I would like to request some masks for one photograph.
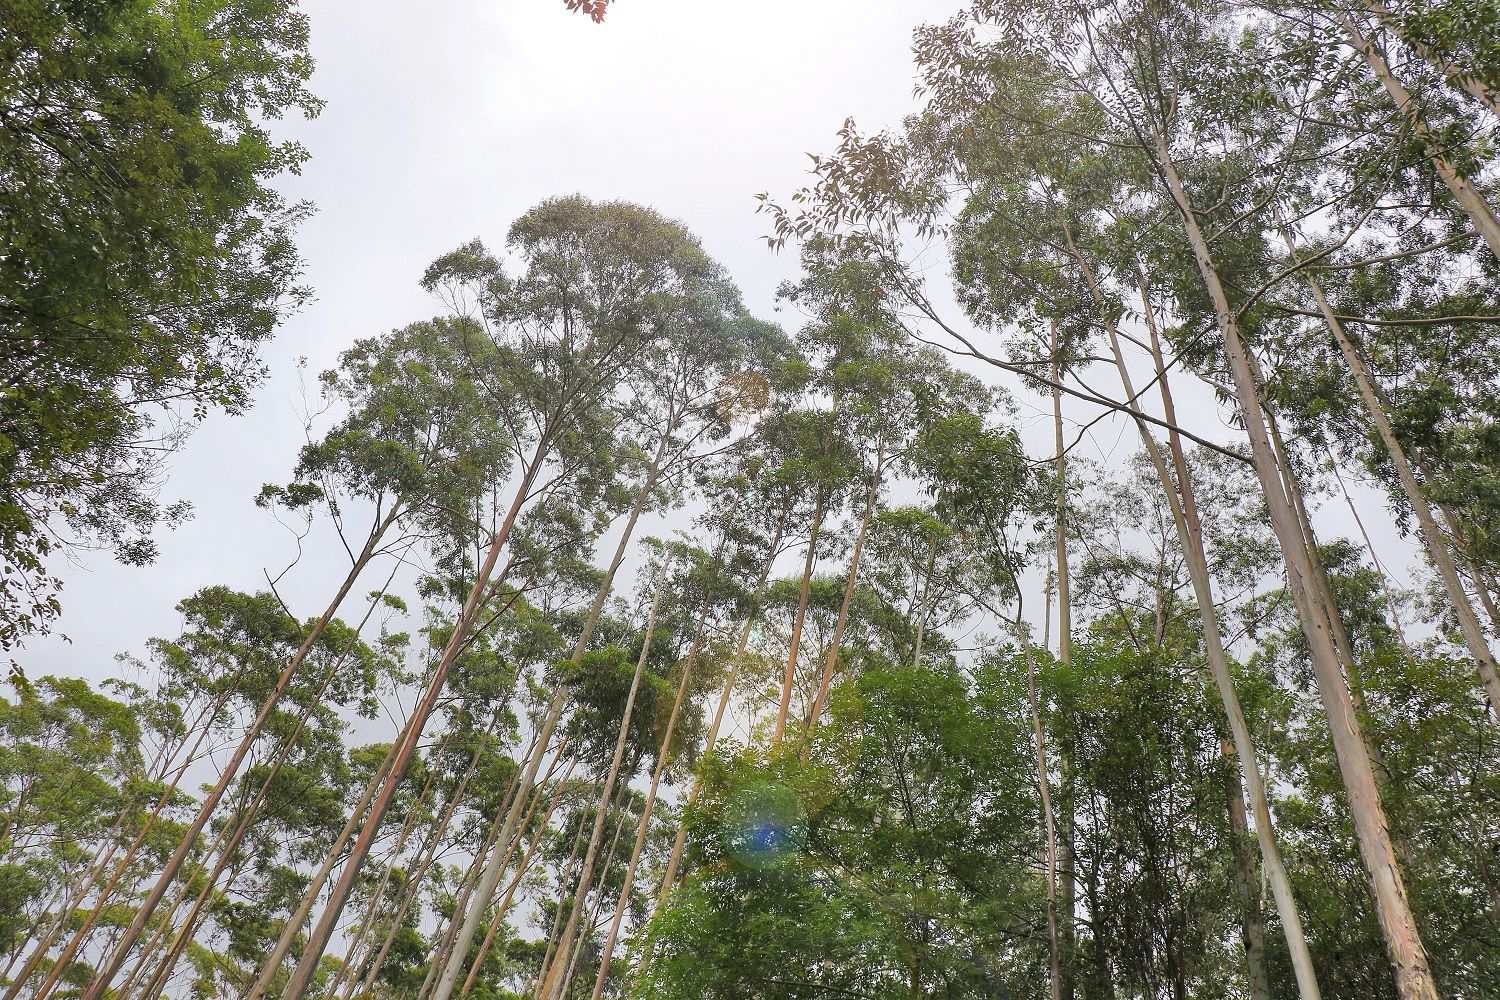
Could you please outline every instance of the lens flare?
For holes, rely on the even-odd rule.
[[[742,865],[758,871],[780,866],[805,844],[807,813],[797,794],[782,784],[766,783],[747,787],[733,794],[727,804],[723,837],[727,853]]]

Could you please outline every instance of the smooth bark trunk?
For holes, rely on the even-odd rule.
[[[1289,584],[1309,646],[1310,656],[1331,733],[1375,907],[1402,1000],[1436,1000],[1439,996],[1402,877],[1361,727],[1330,634],[1328,615],[1337,616],[1336,608],[1324,610],[1316,568],[1281,483],[1278,465],[1272,448],[1249,356],[1208,246],[1163,137],[1156,136],[1158,162],[1177,207],[1202,278],[1213,304],[1251,449],[1252,462],[1266,501],[1272,526],[1287,565]]]
[[[503,875],[509,853],[498,850],[482,873],[475,895],[475,903],[464,911],[458,935],[458,943],[443,969],[430,1000],[449,1000],[463,970],[463,959]],[[574,664],[579,663],[600,617],[636,526],[657,483],[669,438],[664,435],[646,477],[637,493],[613,558],[595,598],[570,660]],[[565,684],[560,686],[549,706],[540,731],[536,750],[528,759],[521,776],[518,793],[512,801],[499,842],[508,845],[516,836],[525,803],[529,797],[553,730],[564,709],[570,691]],[[301,997],[289,997],[284,1000],[301,1000]]]
[[[804,761],[810,746],[810,742],[824,708],[832,684],[843,634],[856,590],[860,563],[868,528],[877,504],[885,460],[885,449],[883,443],[879,449],[868,495],[852,553],[845,588],[819,685],[807,722],[808,747],[804,751]]]
[[[643,643],[629,691],[613,757],[603,785],[593,827],[574,894],[574,900],[568,923],[563,932],[563,947],[559,948],[559,957],[570,956],[570,944],[577,932],[579,916],[593,886],[593,875],[607,817],[609,803],[624,755],[628,737],[630,719],[636,695],[649,655],[662,588],[661,578],[659,574],[652,605],[648,614]]]
[[[686,661],[646,797],[630,859],[601,959],[601,965],[593,993],[594,1000],[598,1000],[602,990],[615,940],[628,900],[652,815],[661,780],[682,706],[684,702],[694,664],[691,658]],[[543,1000],[560,1000],[563,991],[557,990]]]
[[[796,676],[796,669],[802,633],[810,597],[811,584],[816,555],[816,550],[825,511],[825,498],[821,490],[816,501],[802,577],[798,604],[789,641],[789,653],[785,671],[777,719],[772,737],[773,745],[780,742],[784,735]]]
[[[1362,34],[1352,18],[1347,14],[1340,13],[1337,19],[1353,48],[1360,53],[1399,110],[1408,117],[1436,172],[1496,258],[1500,260],[1500,221],[1476,187],[1445,154],[1438,139],[1422,117],[1410,94],[1373,43]]]
[[[1316,303],[1346,362],[1365,408],[1394,467],[1401,487],[1414,513],[1428,554],[1438,572],[1448,599],[1458,619],[1463,636],[1493,710],[1500,714],[1500,667],[1488,645],[1487,638],[1462,581],[1456,563],[1413,469],[1376,392],[1369,370],[1328,301],[1314,275],[1304,273]],[[1295,260],[1298,251],[1289,234],[1283,233]]]
[[[326,610],[314,625],[277,679],[276,683],[224,768],[217,782],[204,799],[156,881],[138,907],[132,920],[83,994],[83,1000],[100,1000],[125,962],[130,952],[145,930],[156,908],[177,876],[244,760],[303,662],[323,633],[357,580],[373,557],[380,540],[397,518],[401,507],[395,504],[376,526]],[[300,1000],[300,995],[286,1000]]]

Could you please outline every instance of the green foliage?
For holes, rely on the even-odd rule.
[[[0,178],[0,337],[7,363],[0,379],[0,552],[7,566],[0,592],[0,647],[11,648],[57,616],[56,582],[45,570],[48,553],[90,543],[111,547],[124,562],[148,562],[155,554],[148,532],[159,521],[183,517],[184,507],[159,503],[156,494],[161,458],[210,409],[243,410],[262,374],[255,352],[284,312],[303,298],[290,230],[305,209],[286,206],[270,184],[306,158],[299,146],[274,140],[269,125],[288,110],[315,114],[320,105],[303,87],[313,65],[306,52],[308,23],[290,0],[215,0],[205,3],[69,3],[56,0],[19,0],[0,15]]]

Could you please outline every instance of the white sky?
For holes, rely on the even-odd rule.
[[[52,673],[101,677],[114,673],[113,653],[141,650],[147,637],[175,635],[180,625],[173,604],[202,586],[219,583],[254,591],[292,555],[292,539],[251,502],[263,482],[286,482],[301,442],[295,358],[306,356],[309,376],[329,366],[349,343],[440,311],[415,283],[428,261],[476,235],[498,247],[511,220],[546,196],[576,192],[645,203],[685,222],[737,280],[752,311],[794,326],[796,316],[772,314],[775,286],[795,273],[795,253],[772,256],[761,241],[768,221],[754,212],[757,191],[786,195],[806,180],[807,151],[829,151],[846,116],[868,130],[895,124],[914,107],[909,39],[914,25],[951,17],[961,0],[763,0],[736,4],[685,0],[619,0],[603,26],[566,11],[559,0],[445,0],[441,2],[322,0],[308,3],[317,69],[312,88],[328,105],[316,121],[288,123],[282,133],[303,140],[313,156],[301,176],[282,185],[289,196],[314,201],[318,213],[302,228],[300,243],[317,300],[286,324],[263,357],[273,373],[248,416],[211,418],[172,461],[165,495],[194,503],[195,520],[160,539],[161,559],[148,569],[119,567],[104,553],[62,570],[65,587],[59,637],[36,641],[19,658],[32,678]],[[346,567],[324,537],[282,587],[298,615],[315,615]],[[1137,446],[1129,427],[1103,425],[1096,431],[1094,459],[1113,451],[1122,459]],[[1220,414],[1198,405],[1199,430],[1217,439],[1228,437]],[[1366,503],[1366,523],[1387,525],[1377,503]]]

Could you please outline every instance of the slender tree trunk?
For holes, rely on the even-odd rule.
[[[324,990],[324,997],[340,996],[345,1000],[352,996],[360,981],[359,975],[351,975],[375,947],[370,932],[385,901],[386,893],[398,868],[405,845],[418,824],[429,793],[435,786],[437,774],[435,768],[429,774],[409,811],[387,856],[380,876],[358,921],[348,934],[349,943],[339,968]],[[435,823],[418,848],[419,869],[400,892],[396,915],[390,919],[387,940],[393,938],[412,900],[418,892],[430,859],[443,840],[491,735],[503,712],[504,702],[480,739],[459,782],[447,799]],[[433,757],[441,757],[451,736],[451,731],[439,746]],[[379,965],[372,967],[367,982],[372,983]],[[394,742],[387,762],[394,762]],[[505,793],[512,794],[514,787],[514,778]],[[481,846],[481,855],[488,844],[487,839]],[[371,785],[377,787],[381,779],[377,778]]]
[[[292,681],[299,667],[323,633],[357,580],[374,555],[380,540],[397,519],[401,509],[397,502],[377,524],[327,609],[310,630],[299,648],[279,676],[271,692],[225,766],[217,782],[205,798],[164,867],[161,874],[137,909],[133,919],[83,994],[83,1000],[101,1000],[144,931],[157,906],[176,877],[209,820],[269,718]],[[286,1000],[301,1000],[299,995]]]
[[[921,666],[923,648],[928,616],[928,597],[932,575],[934,571],[936,554],[935,550],[930,552],[926,567],[926,571],[918,600],[918,616],[913,655],[913,670],[919,670]]]
[[[579,918],[592,887],[592,879],[607,817],[608,809],[627,744],[630,720],[636,695],[649,655],[662,588],[662,581],[660,573],[656,582],[654,599],[648,614],[642,649],[638,659],[627,699],[614,754],[603,785],[592,831],[581,869],[568,922],[563,932],[563,946],[558,949],[558,961],[571,961],[570,945],[577,931]],[[554,970],[548,975],[549,979],[558,972]]]
[[[542,841],[539,833],[527,847],[516,867],[515,873],[496,907],[496,916],[492,920],[472,963],[468,974],[459,992],[462,996],[469,993],[498,931],[504,925],[504,916],[526,872],[530,869],[534,856]],[[538,826],[538,831],[546,829],[561,799],[567,781],[578,758],[575,756],[560,781]],[[535,805],[520,828],[523,833],[535,817]],[[539,785],[539,789],[552,779],[550,775]]]
[[[1075,824],[1073,803],[1072,770],[1067,753],[1065,749],[1059,754],[1062,800],[1062,839],[1054,844],[1058,859],[1063,916],[1062,927],[1062,1000],[1072,1000],[1075,990],[1071,973],[1071,957],[1076,946],[1077,907],[1076,868],[1073,847]],[[1055,540],[1055,554],[1058,601],[1059,650],[1058,659],[1065,668],[1071,663],[1071,595],[1067,540],[1067,463],[1064,437],[1060,389],[1054,388],[1052,394],[1054,416],[1055,472],[1058,486]],[[1052,371],[1054,385],[1061,385],[1060,346],[1055,319],[1051,324]]]
[[[815,505],[806,557],[802,577],[798,605],[789,642],[789,651],[777,719],[772,739],[773,744],[779,743],[784,736],[792,692],[795,682],[797,660],[806,613],[810,598],[811,583],[818,542],[825,510],[825,496],[820,488]]]
[[[810,749],[810,742],[824,708],[833,680],[842,638],[857,585],[860,561],[868,528],[877,504],[885,460],[885,447],[883,441],[879,448],[865,507],[857,534],[846,581],[846,586],[816,695],[807,722],[808,747],[804,749],[804,761]]]
[[[567,997],[580,966],[582,953],[588,938],[588,932],[598,928],[598,917],[604,902],[604,894],[602,890],[597,893],[589,906],[587,919],[583,923],[587,929],[581,929],[575,932],[571,955],[567,965],[563,967],[562,978],[555,992],[558,997]],[[606,872],[614,862],[625,826],[623,808],[628,795],[628,790],[621,798],[621,821],[616,826],[605,861],[604,868]]]
[[[1500,95],[1471,73],[1466,72],[1454,62],[1443,58],[1428,46],[1412,39],[1395,22],[1395,13],[1383,3],[1366,0],[1365,6],[1386,27],[1395,33],[1450,84],[1465,91],[1498,118],[1500,118]]]
[[[1437,137],[1426,123],[1405,87],[1392,71],[1387,61],[1374,44],[1362,34],[1351,16],[1341,12],[1336,18],[1354,49],[1359,52],[1401,112],[1407,115],[1436,172],[1495,256],[1500,259],[1500,220],[1474,185],[1445,154]]]
[[[1024,631],[1024,624],[1018,620],[1016,624],[1024,648],[1027,665],[1028,701],[1034,735],[1038,788],[1040,793],[1044,823],[1043,836],[1046,870],[1046,881],[1045,885],[1049,948],[1049,979],[1051,1000],[1062,1000],[1064,990],[1061,960],[1061,943],[1057,912],[1057,883],[1058,867],[1056,826],[1052,803],[1045,737],[1040,711],[1036,676],[1037,670],[1035,654],[1031,641]]]
[[[713,752],[751,635],[760,611],[760,606],[771,570],[778,554],[783,532],[779,526],[772,542],[751,601],[751,610],[741,631],[725,680],[715,714],[706,737],[703,754],[707,755]],[[653,911],[653,918],[673,885],[684,847],[687,831],[685,825],[680,825],[668,861]],[[694,806],[701,791],[701,780],[695,775],[683,813]]]
[[[685,663],[643,808],[634,844],[612,922],[603,950],[600,969],[593,992],[594,1000],[598,1000],[608,971],[608,966],[623,914],[626,908],[653,811],[658,791],[692,672],[693,661],[690,657]],[[542,1000],[560,1000],[563,994],[560,988]]]
[[[1192,478],[1179,433],[1173,430],[1177,417],[1145,274],[1137,261],[1139,286],[1168,432],[1169,447],[1176,476],[1175,483],[1158,444],[1142,420],[1134,421],[1171,509],[1200,614],[1209,669],[1228,721],[1243,788],[1249,794],[1255,818],[1256,834],[1266,875],[1272,886],[1302,1000],[1317,1000],[1320,992],[1298,910],[1280,854],[1250,732],[1237,694],[1222,639]],[[1253,989],[1268,982],[1263,951],[1251,948],[1256,938],[1264,941],[1264,929],[1257,906],[1253,913],[1248,909],[1245,927],[1247,977]],[[1106,331],[1126,398],[1137,399],[1114,322],[1106,320]],[[1103,294],[1091,265],[1079,252],[1068,233],[1068,243],[1097,305],[1103,307]],[[1234,792],[1242,815],[1244,806],[1238,791]],[[1138,410],[1139,403],[1131,403],[1130,410]]]
[[[287,922],[266,960],[259,976],[245,995],[243,1000],[257,1000],[266,993],[294,943],[299,932],[349,841],[358,829],[364,814],[395,758],[398,739],[389,749],[369,781],[345,824],[307,886],[296,910]],[[412,724],[409,718],[406,725]]]
[[[1251,804],[1262,867],[1272,891],[1302,1000],[1319,1000],[1320,990],[1297,906],[1278,845],[1254,745],[1237,693],[1221,636],[1193,482],[1179,434],[1169,430],[1169,446],[1175,470],[1180,511],[1174,507],[1203,623],[1210,670],[1227,716],[1234,753],[1231,763],[1238,765],[1241,785]],[[1151,336],[1160,390],[1168,422],[1176,421],[1175,407],[1157,332],[1152,324]],[[1263,953],[1259,957],[1259,970],[1247,951],[1247,966],[1252,983],[1266,978]],[[1245,932],[1248,943],[1257,935],[1248,923]]]
[[[1328,301],[1315,277],[1309,271],[1304,273],[1317,305],[1347,364],[1366,410],[1394,467],[1402,489],[1416,517],[1427,552],[1437,570],[1450,604],[1456,615],[1469,652],[1474,657],[1480,678],[1493,710],[1500,714],[1500,667],[1488,645],[1486,635],[1465,589],[1455,561],[1410,463],[1377,395],[1368,369]],[[1283,235],[1295,260],[1298,251],[1289,234],[1284,231]]]
[[[430,1000],[448,1000],[463,970],[463,959],[503,875],[508,852],[498,850],[483,872],[476,892],[474,905],[464,911],[457,944],[442,971]],[[579,663],[610,593],[619,567],[622,563],[635,527],[658,481],[670,436],[664,434],[647,475],[636,495],[612,561],[601,584],[573,652],[570,662]],[[512,801],[499,842],[508,845],[516,836],[525,802],[529,796],[552,732],[565,706],[569,693],[568,685],[559,685],[542,725],[536,751],[525,764],[516,797]],[[288,995],[284,1000],[302,1000]]]
[[[213,702],[213,707],[187,754],[158,798],[152,810],[101,888],[93,905],[85,916],[34,995],[33,1000],[46,1000],[79,950],[87,940],[107,901],[127,872],[163,810],[170,801],[187,769],[197,757],[200,748],[234,690],[244,669],[242,665]],[[66,913],[49,936],[42,940],[6,993],[4,1000],[15,1000],[45,958],[50,947],[67,927]],[[80,903],[90,886],[86,885],[79,897]]]
[[[1211,254],[1163,137],[1156,136],[1158,162],[1180,214],[1202,278],[1213,303],[1251,448],[1253,465],[1265,496],[1272,526],[1287,564],[1290,587],[1308,643],[1321,698],[1329,724],[1377,914],[1402,1000],[1437,1000],[1438,994],[1401,874],[1361,726],[1340,669],[1340,658],[1330,635],[1327,616],[1337,616],[1337,608],[1323,610],[1317,570],[1283,488],[1247,352]]]
[[[560,938],[564,908],[560,900],[555,912],[552,926],[547,937],[547,946],[537,973],[537,977],[531,992],[534,997],[540,996],[546,972],[550,968],[556,946]],[[568,871],[572,866],[582,845],[583,824],[580,823],[570,855],[560,870],[562,872]]]
[[[282,1000],[303,1000],[370,850],[416,746],[446,684],[448,674],[475,623],[481,605],[490,587],[490,578],[522,508],[550,450],[551,440],[549,432],[542,434],[501,525],[492,540],[423,699],[413,710],[413,724],[398,745],[397,757],[370,808],[370,816],[351,849],[349,857],[300,958],[285,987]]]
[[[1266,963],[1266,925],[1257,891],[1256,867],[1253,856],[1247,846],[1251,836],[1247,820],[1241,781],[1237,776],[1239,757],[1232,739],[1220,738],[1221,757],[1225,764],[1225,792],[1235,884],[1239,895],[1242,915],[1242,941],[1246,958],[1247,983],[1252,1000],[1272,1000]]]
[[[380,947],[369,967],[363,974],[363,982],[357,987],[362,994],[370,992],[394,942],[407,912],[416,900],[458,806],[463,788],[463,783],[449,800],[439,821],[425,838],[417,853],[419,862],[401,892],[396,910],[391,917]],[[498,814],[478,853],[478,858],[483,858],[488,851],[499,821]],[[514,776],[506,792],[506,800],[515,793],[516,780]],[[345,1000],[353,995],[354,983],[344,995]],[[525,752],[532,752],[529,743]]]
[[[1488,577],[1479,559],[1464,536],[1458,518],[1450,508],[1439,504],[1436,509],[1442,515],[1455,548],[1464,559],[1475,589],[1475,593],[1489,620],[1495,635],[1500,636],[1500,610],[1496,606],[1491,594],[1497,592],[1494,581]],[[1420,471],[1421,463],[1414,463]]]

